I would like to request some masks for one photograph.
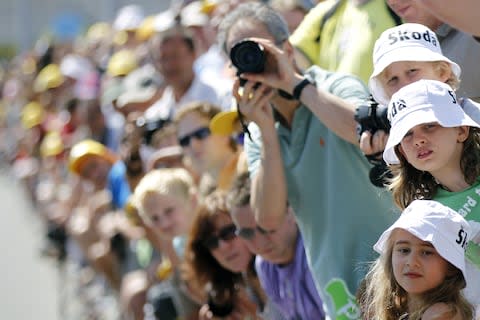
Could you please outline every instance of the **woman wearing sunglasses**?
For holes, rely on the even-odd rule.
[[[184,153],[191,161],[194,170],[203,175],[200,185],[200,193],[205,194],[209,193],[201,186],[205,186],[206,181],[212,181],[209,185],[226,191],[231,185],[234,175],[238,172],[246,169],[245,163],[239,160],[240,150],[239,146],[233,138],[229,135],[225,135],[215,134],[210,131],[209,126],[210,121],[215,115],[221,111],[220,108],[209,103],[197,101],[183,106],[177,113],[175,120],[177,127],[177,136],[179,144],[183,149]]]
[[[271,309],[272,305],[266,302],[266,298],[254,270],[254,257],[242,239],[236,236],[236,229],[226,207],[226,194],[222,191],[216,191],[208,196],[198,210],[191,229],[185,255],[185,260],[184,276],[186,281],[203,292],[198,293],[203,296],[204,305],[200,311],[200,319],[216,319],[220,318],[228,320],[243,319],[282,319],[272,314],[277,311]]]

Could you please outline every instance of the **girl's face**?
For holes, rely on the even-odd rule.
[[[189,220],[190,212],[193,208],[190,201],[186,201],[178,197],[170,195],[155,193],[150,193],[145,198],[143,202],[143,206],[145,213],[149,218],[155,230],[158,230],[161,236],[170,239],[176,236],[187,234],[190,224]]]
[[[408,293],[409,297],[414,297],[439,286],[445,279],[449,271],[449,263],[442,257],[438,253],[430,242],[423,241],[416,237],[406,230],[398,229],[392,233],[393,241],[392,261],[394,277],[400,286]]]
[[[243,240],[235,235],[235,233],[227,235],[226,236],[225,231],[232,227],[234,227],[232,219],[227,214],[219,214],[216,219],[215,224],[215,232],[212,233],[212,237],[218,237],[218,246],[212,247],[209,249],[214,258],[225,268],[233,272],[243,272],[247,270],[252,257],[251,253]]]
[[[224,136],[211,134],[207,129],[209,128],[209,120],[196,112],[191,112],[187,114],[179,121],[177,129],[177,136],[180,142],[185,141],[182,147],[186,155],[192,159],[192,164],[199,173],[214,168],[216,163],[222,158],[227,147],[229,149],[229,136]]]
[[[403,87],[420,79],[435,80],[445,82],[449,79],[450,75],[445,72],[441,72],[438,68],[435,67],[435,63],[430,62],[410,61],[399,61],[391,63],[379,76],[379,79],[389,99],[396,92]]]
[[[460,163],[463,146],[463,142],[468,138],[469,127],[465,126],[460,127],[446,128],[437,123],[427,123],[418,125],[409,130],[400,143],[400,151],[409,163],[418,170],[430,172],[433,176],[437,176],[442,173],[452,170],[460,170]]]

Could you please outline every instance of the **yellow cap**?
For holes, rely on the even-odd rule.
[[[106,160],[112,164],[114,164],[117,160],[114,154],[108,150],[105,146],[98,142],[90,139],[86,139],[74,145],[70,151],[69,160],[69,169],[70,171],[79,175],[81,172],[81,168],[85,161],[94,156],[100,157]]]
[[[40,145],[40,154],[44,157],[56,156],[63,152],[64,148],[64,146],[60,133],[57,131],[51,131],[46,134],[42,141]]]
[[[86,40],[92,42],[96,42],[104,39],[110,36],[111,31],[111,27],[108,23],[104,22],[99,22],[91,25],[88,29],[85,35]]]
[[[64,82],[64,78],[62,74],[58,65],[56,64],[49,64],[40,71],[35,79],[34,84],[34,92],[43,92],[49,89],[55,88],[60,86]]]
[[[136,37],[141,41],[145,41],[147,40],[154,34],[155,30],[154,26],[155,16],[147,16],[142,22],[136,31]]]
[[[215,10],[218,5],[219,0],[203,0],[202,2],[202,6],[201,11],[206,14],[209,15]]]
[[[172,273],[173,271],[173,267],[170,260],[168,258],[164,258],[161,263],[157,268],[157,278],[160,280],[164,280],[168,278]]]
[[[133,70],[137,68],[137,59],[133,51],[124,49],[113,54],[110,59],[108,63],[107,69],[107,73],[111,76],[125,76]]]
[[[43,122],[44,114],[44,110],[41,104],[35,101],[33,101],[28,103],[28,104],[24,106],[21,112],[21,121],[22,125],[25,129],[29,129],[33,127],[42,123]]]
[[[210,121],[209,126],[210,130],[213,134],[222,135],[230,135],[238,130],[238,112],[235,108],[235,110],[225,111],[220,112],[213,117]]]

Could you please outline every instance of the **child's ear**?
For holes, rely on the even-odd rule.
[[[458,134],[457,141],[461,143],[462,143],[468,138],[470,127],[468,126],[461,126],[459,127],[458,128]]]

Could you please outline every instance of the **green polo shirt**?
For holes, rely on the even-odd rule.
[[[368,269],[368,263],[376,258],[372,247],[384,230],[394,222],[398,215],[388,191],[374,187],[368,177],[370,166],[358,147],[347,142],[333,133],[305,106],[300,106],[295,112],[291,130],[276,123],[286,175],[289,202],[295,210],[298,223],[304,241],[308,262],[317,287],[324,302],[330,319],[360,319],[360,314],[354,296],[359,284]],[[368,95],[367,89],[358,78],[326,71],[317,67],[311,67],[306,74],[315,81],[316,86],[355,104],[364,101]],[[245,138],[245,146],[250,172],[253,177],[260,166],[261,154],[261,139],[259,129],[254,123],[249,126],[252,134],[253,142]]]

